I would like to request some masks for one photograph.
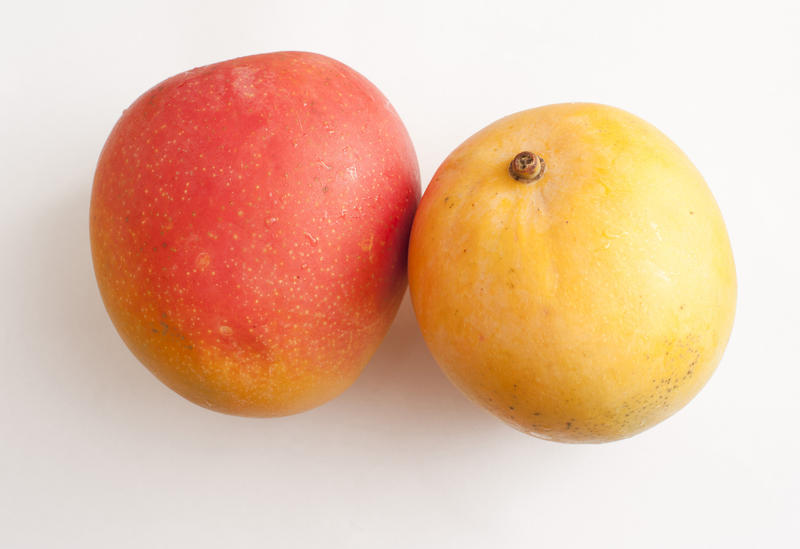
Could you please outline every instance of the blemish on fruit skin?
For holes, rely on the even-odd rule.
[[[210,265],[211,259],[209,252],[200,252],[196,257],[195,261],[195,265],[198,270],[202,271]]]

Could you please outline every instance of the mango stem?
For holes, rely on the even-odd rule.
[[[541,178],[545,171],[546,167],[543,158],[537,154],[525,151],[516,155],[509,165],[509,174],[516,180],[525,183],[530,183]]]

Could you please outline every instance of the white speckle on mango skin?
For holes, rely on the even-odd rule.
[[[168,79],[139,98],[113,129],[99,161],[92,195],[91,218],[92,249],[98,283],[109,314],[129,347],[163,381],[189,399],[216,410],[243,415],[282,415],[313,407],[336,395],[352,382],[389,327],[405,287],[406,242],[419,195],[419,175],[413,148],[397,115],[368,81],[340,63],[314,54],[284,53],[249,57],[200,68]]]

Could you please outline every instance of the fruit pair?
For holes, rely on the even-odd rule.
[[[685,156],[657,130],[623,111],[595,105],[555,105],[512,115],[476,134],[452,153],[435,175],[415,215],[420,189],[416,155],[400,119],[380,92],[362,76],[334,60],[316,54],[285,52],[237,59],[179,74],[145,93],[121,116],[102,152],[95,177],[91,209],[92,254],[99,287],[111,319],[129,348],[163,382],[192,401],[220,412],[253,416],[285,415],[312,408],[338,395],[353,382],[389,328],[405,289],[407,256],[413,304],[425,339],[444,371],[465,393],[513,425],[538,436],[571,441],[603,441],[629,436],[677,411],[700,389],[718,362],[730,331],[735,300],[735,274],[724,224],[706,184]]]

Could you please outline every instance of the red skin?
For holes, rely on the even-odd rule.
[[[92,195],[90,227],[95,274],[108,313],[128,347],[163,382],[190,400],[217,411],[248,416],[286,415],[312,408],[336,396],[354,381],[390,326],[405,289],[408,235],[420,193],[418,163],[406,129],[386,99],[369,81],[345,65],[324,56],[298,52],[283,52],[236,59],[178,74],[146,92],[125,112],[110,134],[99,159]]]

